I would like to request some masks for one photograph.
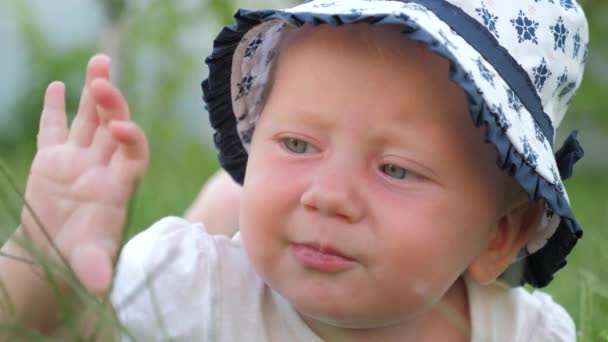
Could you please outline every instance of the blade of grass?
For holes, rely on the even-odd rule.
[[[1,278],[0,281],[0,290],[2,297],[2,298],[0,302],[1,308],[7,312],[8,316],[14,316],[16,312],[16,309],[14,304],[11,298],[8,290],[5,285],[3,280]]]
[[[10,335],[12,341],[22,341],[26,339],[33,341],[38,341],[42,342],[46,341],[53,342],[58,342],[58,340],[47,336],[33,329],[23,326],[19,324],[0,324],[0,332],[5,333],[12,333],[17,335]],[[6,335],[0,335],[4,337]]]

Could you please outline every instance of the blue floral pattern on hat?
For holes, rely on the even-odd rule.
[[[573,40],[573,53],[572,58],[577,59],[578,59],[579,55],[580,45],[581,39],[580,32],[578,32],[574,35]]]
[[[482,6],[481,8],[476,8],[476,12],[480,15],[482,19],[484,24],[489,31],[498,38],[500,38],[496,25],[499,18],[488,10],[484,2],[483,1],[481,2]]]
[[[541,62],[538,66],[533,68],[534,84],[536,88],[539,92],[542,91],[543,87],[545,83],[552,75],[552,73],[548,68],[545,58],[542,58]]]
[[[570,82],[559,92],[558,96],[561,100],[563,98],[575,90],[577,85],[575,82]]]
[[[577,7],[573,1],[571,0],[560,0],[560,2],[561,6],[567,10],[572,10],[577,11]]]
[[[524,153],[524,157],[526,161],[531,166],[534,168],[537,166],[538,155],[537,153],[532,147],[527,137],[526,138],[525,136],[520,138],[522,142],[524,150],[523,153]]]
[[[568,70],[566,66],[564,70],[564,72],[557,78],[558,82],[557,89],[561,88],[568,80]]]
[[[505,115],[503,111],[502,106],[498,105],[499,106],[494,105],[496,106],[493,106],[491,111],[496,115],[498,119],[497,121],[499,126],[505,130],[509,129],[511,127],[511,123],[510,122]]]
[[[515,94],[513,90],[509,88],[505,88],[506,90],[507,95],[508,99],[508,107],[517,113],[520,118],[521,116],[521,110],[523,107],[523,105],[519,99]]]
[[[476,60],[477,66],[482,76],[493,88],[495,86],[494,81],[495,74],[486,67],[486,63],[479,58]]]
[[[586,64],[586,63],[588,56],[588,50],[589,44],[587,43],[586,42],[585,47],[582,60],[581,62],[582,64]]]
[[[517,18],[511,19],[510,21],[515,28],[517,32],[518,42],[522,43],[529,40],[535,44],[538,44],[538,40],[536,34],[539,27],[539,23],[533,20],[526,16],[524,12],[520,10]]]
[[[568,29],[564,25],[563,19],[560,15],[556,24],[551,26],[550,27],[554,37],[554,50],[561,50],[565,54],[566,40],[569,33]]]
[[[246,74],[237,85],[238,89],[238,93],[236,99],[237,100],[243,97],[248,95],[254,79],[255,79],[255,76],[251,75],[251,73]]]
[[[545,138],[543,133],[539,126],[535,123],[534,125],[536,134],[536,139],[540,142],[544,144]]]
[[[246,58],[251,57],[262,43],[263,41],[263,37],[262,33],[260,33],[250,42],[245,51],[244,57]]]
[[[563,182],[562,184],[561,177],[558,172],[557,172],[555,167],[552,167],[551,170],[552,175],[554,182],[554,186],[558,192],[563,193],[564,191]]]
[[[255,124],[253,124],[245,130],[240,132],[240,137],[242,141],[248,144],[250,144],[253,136],[253,133],[255,129]]]

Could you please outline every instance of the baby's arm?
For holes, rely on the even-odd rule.
[[[110,287],[114,264],[125,222],[128,201],[138,182],[146,172],[148,160],[148,147],[143,131],[130,120],[128,106],[120,92],[108,80],[110,60],[104,56],[96,56],[90,61],[78,113],[69,129],[65,112],[64,85],[58,82],[51,83],[46,92],[38,137],[38,150],[32,163],[25,194],[27,204],[22,211],[21,225],[1,249],[3,253],[29,260],[37,260],[36,255],[43,255],[57,262],[65,260],[88,291],[96,295],[104,294]],[[13,304],[13,313],[0,309],[0,325],[15,323],[48,332],[56,326],[57,313],[56,298],[43,272],[39,268],[7,258],[0,258],[0,279]],[[22,245],[25,236],[39,253],[33,253]],[[62,290],[69,294],[67,283],[62,283]]]
[[[238,223],[240,204],[240,199],[242,191],[241,186],[234,181],[226,171],[220,170],[210,177],[203,187],[197,198],[187,212],[186,217],[189,221],[197,223],[199,222],[203,223],[208,233],[213,234],[220,234],[228,236],[234,235],[238,230]]]

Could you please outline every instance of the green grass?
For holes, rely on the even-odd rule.
[[[575,320],[581,341],[608,341],[608,178],[605,172],[594,174],[575,174],[574,179],[565,182],[570,196],[573,210],[584,231],[584,235],[568,258],[568,263],[563,270],[559,271],[555,279],[545,290],[554,296],[554,299],[563,305]]]

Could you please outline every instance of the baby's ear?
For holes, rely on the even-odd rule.
[[[486,248],[471,264],[468,269],[469,276],[479,284],[489,284],[496,280],[506,269],[521,249],[527,242],[534,231],[538,226],[544,212],[544,201],[541,200],[534,203],[530,201],[526,198],[513,205],[496,223],[494,236],[490,240]]]

